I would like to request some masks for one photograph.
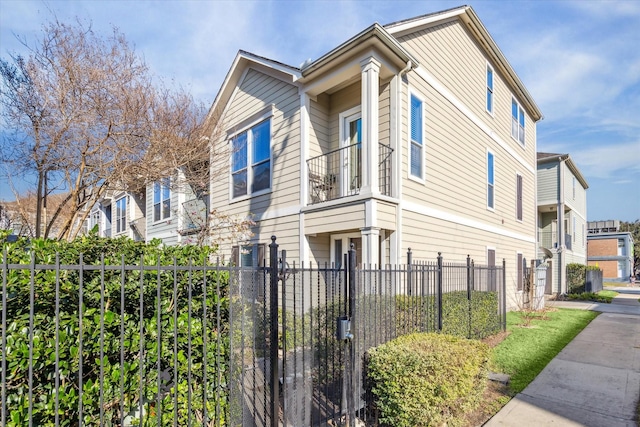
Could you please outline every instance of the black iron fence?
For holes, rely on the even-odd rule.
[[[30,265],[8,264],[6,252],[0,265],[2,276],[1,424],[9,426],[83,426],[175,426],[192,425],[275,426],[330,425],[357,417],[368,423],[375,420],[365,376],[367,350],[401,335],[416,332],[437,331],[478,338],[500,331],[505,327],[505,266],[478,266],[470,259],[460,264],[445,262],[440,255],[434,263],[414,263],[409,252],[405,267],[357,268],[354,249],[345,256],[344,267],[290,264],[274,240],[270,246],[270,265],[256,268],[239,268],[217,265],[146,265],[143,259],[139,265],[85,265],[80,255],[78,264],[62,265],[54,259],[43,265],[33,259]]]

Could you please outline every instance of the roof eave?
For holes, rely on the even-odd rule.
[[[378,23],[374,24],[340,45],[301,69],[301,74],[303,78],[308,76],[321,69],[355,48],[366,40],[376,37],[381,43],[398,57],[404,64],[411,62],[414,66],[419,64],[417,59],[412,55],[391,35]]]

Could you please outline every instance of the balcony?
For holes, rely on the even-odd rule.
[[[555,249],[558,247],[557,236],[557,232],[545,231],[538,231],[538,238],[539,246],[550,249]],[[565,234],[565,248],[568,250],[572,250],[572,234]]]
[[[309,203],[314,204],[359,194],[362,186],[362,154],[361,143],[356,143],[307,160],[308,172]],[[378,186],[380,193],[387,196],[391,196],[391,161],[393,149],[387,145],[379,143],[378,170]]]

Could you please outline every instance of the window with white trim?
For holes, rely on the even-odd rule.
[[[170,179],[165,179],[154,183],[153,192],[153,222],[169,219],[171,215],[171,200]]]
[[[257,124],[247,130],[240,133],[233,137],[232,142],[232,167],[231,171],[232,191],[232,198],[240,197],[260,192],[269,189],[271,185],[271,135],[270,118]]]
[[[516,219],[522,222],[523,218],[523,179],[522,175],[518,174],[516,176]]]
[[[493,78],[494,72],[492,67],[487,63],[486,80],[486,108],[487,112],[493,114],[493,105],[494,91]]]
[[[520,142],[524,147],[525,141],[525,123],[524,110],[516,100],[512,98],[512,120],[511,133],[512,137]]]
[[[414,95],[411,95],[410,100],[410,175],[423,180],[424,173],[423,168],[424,151],[423,116],[423,102]]]
[[[121,198],[116,201],[116,233],[120,233],[126,231],[127,204],[127,196]]]
[[[488,150],[487,155],[487,208],[494,209],[495,205],[495,182],[494,158],[494,154]]]

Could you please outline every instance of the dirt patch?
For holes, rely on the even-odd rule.
[[[494,347],[503,341],[510,333],[511,332],[505,331],[482,339],[481,341],[486,344],[490,347],[492,348]]]
[[[487,387],[483,395],[481,405],[470,413],[466,414],[464,425],[470,427],[482,426],[485,423],[503,407],[512,397],[512,396],[507,385],[493,381],[488,381]]]

